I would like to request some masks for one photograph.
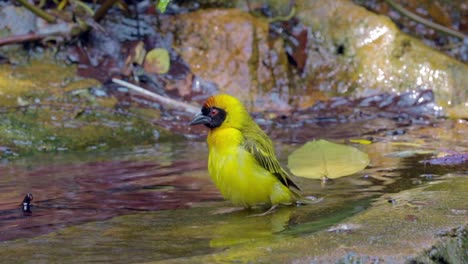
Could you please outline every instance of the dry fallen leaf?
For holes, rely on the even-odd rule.
[[[159,48],[158,48],[150,50],[147,55],[144,63],[144,67],[145,71],[149,72],[149,73],[164,74],[168,72],[170,67],[170,57],[168,51],[165,49]]]
[[[296,176],[306,178],[319,179],[325,177],[332,178],[337,178],[353,174],[362,170],[369,164],[369,158],[367,154],[353,147],[345,145],[333,143],[325,140],[319,140],[317,141],[310,141],[292,153],[288,159],[288,165],[290,169]]]

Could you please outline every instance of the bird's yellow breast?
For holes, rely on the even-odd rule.
[[[292,192],[272,174],[258,163],[253,155],[242,146],[243,140],[242,134],[239,130],[232,128],[218,128],[210,131],[207,140],[209,147],[209,154],[208,169],[211,177],[224,197],[236,205],[241,205],[245,207],[249,207],[261,204],[274,205],[282,203],[290,203],[294,200]]]

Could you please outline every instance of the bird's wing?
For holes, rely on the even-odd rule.
[[[300,189],[292,180],[288,174],[281,166],[276,158],[272,142],[266,134],[260,129],[257,131],[243,131],[244,138],[244,142],[243,146],[248,152],[252,154],[260,165],[269,171],[279,179],[284,185],[289,187],[291,186],[299,190]]]

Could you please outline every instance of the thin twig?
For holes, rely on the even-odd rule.
[[[142,94],[149,96],[154,99],[158,102],[168,107],[173,108],[181,109],[187,111],[185,112],[194,113],[199,113],[201,109],[187,103],[174,100],[170,98],[164,97],[138,86],[122,80],[114,78],[112,78],[112,82],[118,84],[135,91]]]
[[[112,7],[117,0],[106,0],[95,13],[93,18],[94,18],[95,21],[100,21],[105,15],[110,7]]]
[[[385,0],[390,6],[402,14],[417,22],[418,22],[427,26],[442,33],[443,33],[459,38],[463,40],[467,38],[468,38],[468,36],[467,36],[461,32],[454,30],[433,22],[419,16],[406,9],[392,0]]]
[[[91,16],[95,15],[94,14],[94,12],[92,8],[87,4],[81,1],[77,0],[71,0],[71,3],[76,6],[73,8],[76,9],[78,8],[76,7],[80,7],[84,10]]]
[[[14,44],[19,44],[19,43],[35,41],[43,39],[48,37],[55,36],[59,36],[63,35],[63,34],[56,32],[52,34],[39,34],[35,33],[20,35],[4,37],[5,38],[0,38],[0,46]]]
[[[27,1],[29,0],[18,0],[23,6],[38,16],[45,20],[49,23],[54,23],[56,22],[56,18],[39,8],[32,4]]]
[[[58,22],[64,24],[59,27],[49,28],[43,28],[38,32],[34,32],[26,34],[9,36],[0,39],[0,46],[28,42],[36,41],[46,39],[52,37],[61,37],[66,40],[76,36],[80,33],[84,32],[89,28],[85,28],[86,24],[79,24],[69,23],[62,21]]]

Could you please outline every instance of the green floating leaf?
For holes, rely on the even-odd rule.
[[[369,164],[369,158],[367,154],[353,147],[334,143],[324,140],[319,140],[317,141],[310,141],[292,153],[288,159],[288,165],[290,169],[296,176],[306,178],[319,179],[325,176],[329,178],[338,178],[344,176],[353,174],[362,170]]]

